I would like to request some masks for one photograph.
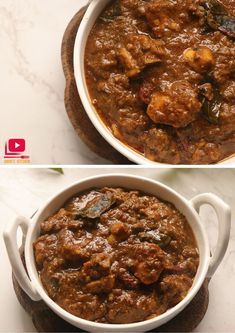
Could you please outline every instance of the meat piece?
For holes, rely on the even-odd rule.
[[[119,264],[120,266],[133,272],[137,269],[137,266],[139,263],[146,262],[149,260],[151,260],[164,263],[164,261],[166,254],[158,245],[145,242],[139,243],[141,242],[138,242],[133,244],[125,243],[121,243],[118,247],[115,256],[115,260],[120,263]]]
[[[151,37],[144,35],[136,35],[132,34],[128,36],[128,42],[125,47],[121,46],[118,50],[117,55],[125,69],[125,72],[128,77],[132,77],[136,76],[147,66],[152,64],[159,63],[165,54],[164,44],[159,40],[152,39]]]
[[[63,208],[62,208],[54,215],[45,221],[42,221],[40,227],[41,225],[41,233],[46,234],[54,232],[58,232],[62,229],[66,227],[73,230],[79,229],[83,226],[83,222],[78,220],[71,219],[71,215],[70,212]]]
[[[219,144],[207,142],[203,139],[194,145],[194,151],[192,157],[192,163],[195,164],[206,164],[216,162],[220,160],[221,154],[221,148]]]
[[[145,112],[139,108],[131,108],[125,107],[127,108],[120,108],[118,112],[118,118],[121,126],[119,126],[119,132],[124,133],[122,132],[129,134],[127,135],[131,135],[133,132],[142,131],[146,129],[149,123],[149,119]]]
[[[140,262],[137,266],[136,270],[135,275],[143,284],[148,285],[149,285],[155,282],[159,279],[161,272],[162,274],[163,269],[163,265],[161,261],[153,260],[148,260],[145,262]]]
[[[126,74],[128,77],[132,77],[137,75],[140,73],[140,69],[136,61],[131,54],[126,48],[122,47],[118,50],[118,54],[117,54],[122,64],[126,70]]]
[[[77,240],[73,232],[69,230],[63,229],[58,236],[59,245],[58,249],[60,254],[62,258],[69,262],[76,262],[77,264],[81,262],[85,261],[89,258],[90,254],[87,250],[86,247],[91,240],[90,238],[84,237],[84,231],[82,231],[79,235],[79,240]]]
[[[156,37],[166,37],[171,36],[176,33],[183,31],[184,26],[189,22],[190,22],[192,10],[191,5],[192,7],[192,0],[179,1],[167,0],[158,0],[156,1],[149,1],[145,4],[145,8],[144,13],[148,22],[152,29]],[[195,0],[193,3],[194,6],[198,6],[198,0]]]
[[[110,94],[114,91],[116,93],[122,94],[123,93],[130,88],[129,79],[123,74],[114,74],[110,75],[108,80],[103,81],[103,80],[98,81],[97,85],[97,89],[99,93],[101,92],[105,92],[106,94]]]
[[[43,265],[46,260],[52,260],[52,258],[56,255],[57,251],[57,236],[52,234],[53,235],[44,235],[40,237],[34,242],[33,246],[34,248],[35,258],[38,269],[42,269]]]
[[[155,88],[154,85],[147,81],[144,81],[142,85],[140,86],[139,95],[140,100],[146,104],[149,104],[151,100],[151,96]]]
[[[129,38],[129,42],[127,46],[128,50],[130,50],[137,58],[138,56],[137,61],[139,62],[141,67],[142,67],[146,65],[157,63],[162,61],[161,60],[165,55],[166,54],[165,47],[164,43],[161,40],[153,39],[149,36],[142,34],[143,35],[137,34],[139,35],[130,35]]]
[[[180,160],[179,150],[175,141],[174,137],[167,131],[163,129],[153,128],[148,131],[144,136],[143,134],[144,148],[145,156],[151,160],[167,163],[178,164]]]
[[[219,115],[219,120],[218,124],[209,123],[205,118],[200,118],[185,128],[180,129],[177,133],[182,139],[191,143],[196,143],[198,147],[205,145],[206,142],[210,142],[219,143],[223,140],[227,138],[234,130],[235,122],[235,105],[231,106],[226,103],[222,103]]]
[[[133,11],[136,14],[140,13],[142,11],[139,8],[143,7],[145,3],[145,1],[143,0],[119,0],[121,11],[123,15],[132,14],[133,14]]]
[[[213,69],[213,74],[215,81],[216,81],[221,85],[226,84],[228,80],[234,79],[235,71],[235,47],[234,43],[230,42],[225,36],[222,40],[220,35],[217,37],[221,39],[221,46],[219,50],[217,52],[217,56],[214,71]]]
[[[115,277],[114,275],[110,275],[108,276],[107,276],[95,281],[93,281],[89,283],[85,286],[85,290],[89,293],[95,294],[104,293],[109,293],[113,288],[115,284]]]
[[[169,89],[164,92],[157,92],[152,95],[151,101],[148,106],[147,113],[148,115],[154,123],[161,124],[170,125],[176,128],[185,127],[196,119],[201,109],[201,104],[198,99],[198,95],[196,90],[186,81],[179,81],[173,83]]]
[[[110,231],[111,233],[115,238],[118,242],[124,241],[124,240],[128,239],[128,238],[130,234],[130,229],[128,225],[124,223],[119,222],[119,223],[112,224],[110,227]]]
[[[147,217],[149,219],[153,219],[154,221],[158,221],[163,219],[167,217],[169,218],[171,215],[175,213],[171,206],[170,208],[170,205],[163,202],[152,202],[150,206],[149,204],[147,207],[140,209],[140,213]]]
[[[133,291],[127,291],[119,289],[114,289],[109,295],[107,305],[108,314],[107,312],[107,318],[110,323],[116,324],[123,323],[121,324],[128,323],[132,323],[140,321],[149,316],[158,310],[159,306],[155,292],[150,292],[141,293]]]
[[[111,244],[113,246],[117,245],[117,243],[119,243],[128,239],[131,233],[131,230],[127,223],[117,222],[113,224],[111,224],[110,229],[111,234],[108,238],[109,244]]]
[[[125,288],[130,289],[137,289],[139,286],[139,280],[132,274],[125,269],[123,268],[121,268],[118,273],[118,278],[123,284]]]
[[[59,259],[55,257],[50,261],[44,262],[43,268],[42,268],[40,276],[42,284],[46,290],[50,298],[51,298],[57,302],[57,298],[59,291],[60,286],[65,277],[60,271],[64,264],[64,263],[63,259]]]
[[[162,37],[169,34],[169,32],[176,31],[176,32],[181,30],[180,29],[179,19],[177,23],[172,17],[171,13],[176,11],[179,4],[174,3],[174,1],[170,0],[160,0],[156,1],[150,1],[145,7],[145,13],[147,20],[153,31],[156,37]]]
[[[192,277],[194,277],[196,275],[199,263],[199,260],[195,260],[195,258],[188,258],[180,264],[179,263],[179,267],[183,270],[182,271]]]
[[[215,60],[212,52],[208,47],[202,46],[203,47],[193,48],[189,48],[184,51],[183,56],[185,60],[194,70],[199,72],[208,70],[209,69],[215,64]]]
[[[133,225],[132,226],[132,232],[135,234],[145,230],[146,228],[145,223],[143,222],[138,222]]]
[[[130,258],[134,260],[134,266],[128,268],[134,271],[135,276],[145,285],[149,285],[157,281],[164,267],[164,259],[166,254],[158,245],[145,242],[138,245],[133,246],[128,252]],[[123,255],[121,262],[128,267],[128,260],[127,263],[125,258],[126,254],[125,249],[128,250],[128,247],[124,247],[124,251],[122,255]]]
[[[190,258],[188,258],[188,259],[177,265],[176,265],[173,263],[170,264],[165,267],[165,273],[174,274],[187,274],[187,276],[192,277],[194,277],[197,271],[198,265],[198,261],[194,259]]]
[[[85,281],[87,282],[100,279],[101,277],[109,275],[111,266],[111,259],[112,259],[110,255],[106,253],[99,253],[92,256],[91,260],[88,261],[84,263],[81,269],[81,273],[84,278]]]
[[[80,318],[83,318],[87,320],[94,321],[100,319],[104,316],[106,312],[106,308],[104,303],[103,303],[102,299],[99,298],[99,296],[90,294],[81,294],[77,293],[76,296],[72,295],[64,300],[62,298],[60,302],[58,302],[60,306],[64,308],[67,311]]]
[[[173,307],[184,299],[193,283],[192,279],[186,275],[170,275],[163,278],[160,284],[160,288],[161,290],[164,294],[164,299],[168,304],[171,307]]]
[[[222,94],[226,101],[231,102],[235,102],[235,82],[231,82],[225,89]]]

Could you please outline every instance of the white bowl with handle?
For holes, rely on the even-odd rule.
[[[198,292],[207,277],[211,278],[221,262],[225,254],[228,245],[230,234],[231,214],[229,206],[214,194],[207,193],[199,195],[190,200],[186,199],[178,193],[165,185],[153,180],[138,176],[123,174],[106,174],[108,175],[97,176],[84,179],[62,190],[54,196],[49,199],[37,212],[35,216],[31,219],[23,217],[17,217],[15,221],[9,225],[8,229],[4,233],[4,238],[8,254],[12,267],[14,275],[22,288],[32,300],[36,301],[43,300],[55,313],[66,321],[75,326],[86,331],[93,332],[145,332],[158,327],[166,323],[182,311],[192,300]],[[178,304],[161,315],[152,319],[136,323],[128,324],[106,324],[98,323],[82,319],[71,314],[63,309],[52,300],[47,294],[41,283],[36,267],[34,258],[33,243],[40,233],[40,222],[57,212],[64,204],[69,199],[78,193],[96,187],[106,187],[123,187],[129,189],[139,190],[156,196],[171,203],[185,216],[193,231],[197,242],[200,257],[198,270],[193,284],[186,297]],[[201,220],[199,214],[200,207],[205,204],[208,204],[213,207],[217,215],[218,221],[218,240],[215,252],[211,255],[210,246],[206,231],[206,227]],[[20,227],[23,232],[23,246],[27,272],[23,266],[19,251],[17,244],[17,232]]]
[[[143,155],[122,142],[115,137],[102,120],[91,101],[87,85],[85,74],[85,51],[88,37],[97,19],[104,9],[110,2],[112,0],[90,0],[83,18],[77,31],[74,49],[74,54],[73,58],[75,79],[80,98],[86,112],[89,118],[95,127],[107,142],[123,155],[133,162],[142,165],[168,165],[163,163],[152,161],[148,159]],[[235,158],[233,155],[218,163],[221,164],[235,164]]]

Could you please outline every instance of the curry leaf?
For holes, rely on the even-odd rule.
[[[204,2],[204,6],[206,13],[206,18],[208,26],[214,30],[218,30],[230,37],[235,38],[235,17],[231,15],[223,4],[216,0],[208,0]]]
[[[63,169],[61,168],[50,168],[50,170],[54,171],[63,175],[64,173]]]

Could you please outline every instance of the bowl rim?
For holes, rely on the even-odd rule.
[[[94,0],[89,3],[76,34],[73,54],[74,72],[75,80],[79,95],[85,111],[95,128],[110,145],[124,156],[131,161],[140,165],[157,166],[172,166],[173,164],[159,162],[157,161],[153,161],[147,158],[142,154],[130,146],[124,143],[113,135],[110,129],[106,125],[91,102],[86,80],[85,75],[85,48],[87,43],[87,39],[94,24],[100,13],[111,0],[106,0],[102,1],[98,0]],[[212,165],[218,165],[222,166],[231,165],[235,165],[235,153]],[[211,164],[195,164],[194,167],[211,166]],[[180,164],[177,166],[181,167],[185,165],[192,167],[191,164]],[[93,23],[89,28],[90,21],[94,21]],[[93,14],[97,12],[97,16]]]
[[[111,173],[102,175],[87,177],[71,184],[59,191],[54,195],[41,207],[33,218],[30,224],[25,244],[25,257],[27,270],[30,278],[36,290],[40,296],[51,309],[61,317],[74,325],[90,327],[92,329],[103,329],[111,331],[130,330],[140,329],[153,324],[156,323],[156,327],[160,326],[169,321],[179,313],[190,303],[197,293],[205,280],[208,270],[210,258],[210,254],[209,241],[204,227],[200,220],[200,218],[191,203],[176,191],[162,183],[146,177],[121,173]],[[39,222],[39,218],[47,208],[54,203],[57,198],[64,196],[64,203],[71,195],[68,196],[68,192],[73,190],[79,194],[79,187],[87,183],[103,179],[109,179],[111,178],[123,178],[127,180],[131,178],[140,182],[137,186],[137,191],[141,182],[150,184],[155,187],[163,190],[177,198],[183,205],[192,215],[199,229],[203,241],[204,253],[200,255],[200,261],[198,270],[194,280],[194,283],[184,299],[174,307],[169,309],[164,313],[151,319],[134,323],[126,324],[116,324],[98,323],[81,318],[73,315],[61,307],[50,298],[41,284],[38,273],[36,272],[32,243],[33,241],[32,236]],[[163,322],[157,326],[157,325],[161,320]],[[200,249],[200,244],[197,245]]]

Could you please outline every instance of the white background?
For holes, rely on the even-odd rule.
[[[1,126],[0,137],[0,164],[3,163],[4,145],[5,141],[11,138],[24,138],[27,142],[27,152],[31,157],[32,164],[106,164],[103,160],[91,152],[80,140],[69,121],[64,106],[64,94],[65,82],[60,57],[62,37],[68,23],[78,10],[86,4],[86,0],[0,0],[0,122]]]
[[[15,170],[6,170],[0,169],[0,265],[1,269],[0,278],[0,332],[24,332],[35,331],[29,317],[20,306],[16,298],[12,287],[11,276],[11,268],[6,253],[2,237],[2,230],[18,215],[31,216],[50,196],[63,187],[86,176],[110,172],[114,171],[110,169],[72,169],[65,170],[65,175],[62,176],[45,169]],[[186,197],[191,198],[199,193],[208,192],[212,192],[223,198],[232,208],[232,230],[230,244],[226,256],[218,270],[210,283],[210,302],[208,311],[204,319],[196,331],[201,332],[235,332],[235,319],[234,315],[235,303],[235,223],[234,219],[235,213],[235,193],[234,189],[235,179],[235,170],[196,170],[176,170],[170,169],[166,170],[122,169],[115,169],[119,172],[127,172],[151,177],[164,183],[172,187]],[[209,207],[205,206],[201,211],[202,218],[206,225],[213,249],[216,242],[217,232],[215,215]]]

